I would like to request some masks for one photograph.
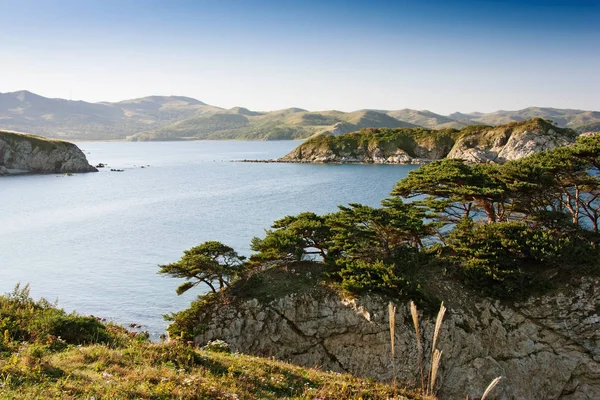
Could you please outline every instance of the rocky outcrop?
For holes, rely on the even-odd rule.
[[[308,146],[301,146],[277,161],[282,162],[313,163],[361,163],[384,164],[422,164],[431,160],[410,156],[404,149],[397,148],[390,151],[378,146],[354,148],[350,146],[344,146],[340,149],[336,149]]]
[[[11,170],[15,170],[36,173],[68,173],[97,172],[97,169],[90,165],[82,151],[76,145],[64,141],[48,139],[32,135],[0,131],[0,175],[7,175]]]
[[[540,119],[536,119],[522,123],[514,123],[493,128],[481,128],[470,134],[463,135],[454,146],[446,158],[459,158],[474,163],[503,162],[526,157],[536,152],[548,150],[573,143],[576,137],[574,132],[567,129],[562,129],[554,126],[548,122]],[[467,132],[474,129],[470,127],[465,129]]]
[[[282,162],[321,163],[363,163],[386,164],[420,164],[446,158],[460,158],[473,163],[503,162],[528,156],[536,152],[548,150],[573,143],[576,137],[575,131],[557,127],[540,118],[496,127],[484,126],[469,126],[459,130],[449,130],[439,131],[418,129],[404,131],[404,137],[389,135],[388,132],[373,130],[334,137],[317,137],[307,141],[277,161]]]
[[[600,281],[595,278],[581,278],[550,294],[519,304],[505,304],[485,299],[473,300],[473,297],[454,290],[443,324],[438,347],[443,351],[438,392],[439,399],[464,399],[466,395],[480,396],[489,382],[498,375],[504,377],[489,399],[558,399],[579,400],[600,398]],[[235,303],[216,305],[204,314],[204,319],[198,322],[204,329],[194,340],[201,346],[213,339],[223,339],[236,351],[286,360],[302,365],[387,380],[391,380],[393,368],[390,359],[389,324],[386,302],[377,297],[346,299],[331,291],[320,289],[311,292],[289,295],[266,303],[253,299]],[[400,382],[419,382],[417,346],[409,308],[401,304],[398,308],[395,330],[396,354],[396,370]],[[431,354],[430,341],[434,325],[433,318],[424,316],[421,320],[424,342],[424,354]]]

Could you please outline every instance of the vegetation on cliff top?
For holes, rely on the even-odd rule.
[[[424,146],[431,148],[446,146],[450,150],[460,132],[451,128],[437,131],[423,128],[367,128],[356,132],[338,136],[322,135],[311,138],[302,144],[295,150],[291,154],[301,159],[305,150],[330,151],[334,154],[363,152],[377,148],[393,153],[398,149],[405,151],[410,157],[420,157],[416,152],[417,147]]]
[[[334,399],[362,398],[367,399],[420,399],[419,395],[403,390],[394,390],[391,386],[351,376],[298,367],[274,360],[229,353],[226,344],[213,343],[204,349],[195,349],[179,339],[160,344],[148,342],[146,335],[131,333],[120,327],[100,322],[95,318],[68,314],[44,300],[35,301],[29,297],[28,288],[17,287],[13,293],[0,297],[0,399],[108,399],[315,399],[319,398]]]
[[[559,148],[502,164],[469,164],[457,159],[440,160],[411,171],[406,178],[397,183],[390,198],[383,200],[380,208],[356,204],[340,206],[339,211],[324,215],[307,212],[277,220],[263,238],[254,238],[251,247],[256,253],[237,267],[231,287],[194,303],[190,309],[172,316],[174,322],[169,329],[172,334],[193,337],[205,307],[220,301],[230,301],[247,291],[242,288],[267,283],[270,289],[277,286],[270,278],[281,271],[307,270],[313,265],[314,277],[305,284],[325,285],[348,294],[375,293],[398,300],[414,300],[426,308],[437,306],[436,294],[427,288],[427,275],[443,275],[471,288],[473,293],[507,300],[522,299],[545,290],[573,275],[600,272],[600,136],[579,137],[575,145]],[[185,257],[178,262],[185,272],[176,276],[195,282],[204,265],[191,263]],[[266,290],[262,299],[268,301],[273,298]]]
[[[0,140],[4,141],[11,145],[15,145],[21,142],[26,141],[30,142],[33,147],[37,147],[44,151],[51,151],[60,147],[76,147],[75,145],[69,142],[55,139],[51,139],[35,135],[30,134],[6,131],[0,130]]]
[[[456,143],[460,140],[462,145],[468,148],[481,147],[491,147],[500,139],[505,139],[504,144],[509,136],[527,131],[535,131],[546,133],[552,130],[555,135],[572,140],[576,139],[576,132],[570,129],[557,127],[550,122],[539,118],[535,118],[530,120],[518,122],[512,122],[505,125],[495,127],[487,125],[469,125],[459,130],[450,128],[446,129],[436,130],[421,128],[368,128],[352,133],[338,136],[324,135],[313,137],[301,144],[281,160],[298,161],[308,160],[316,154],[324,155],[330,153],[339,157],[346,155],[354,157],[366,154],[372,154],[377,148],[385,156],[393,155],[398,150],[402,150],[412,158],[433,159],[440,159],[446,157]]]

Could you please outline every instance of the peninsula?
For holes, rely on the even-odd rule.
[[[385,164],[422,164],[446,158],[455,159],[462,159],[473,163],[502,162],[519,159],[540,151],[548,150],[574,142],[577,136],[576,132],[568,128],[561,128],[546,120],[539,118],[534,118],[526,121],[516,122],[498,126],[478,125],[467,126],[459,130],[453,129],[436,130],[421,128],[404,128],[390,129],[384,128],[364,129],[354,133],[337,136],[325,135],[311,138],[283,157],[273,161],[280,162],[313,163],[362,163]]]
[[[9,175],[15,173],[72,173],[97,172],[97,169],[89,164],[84,154],[75,144],[61,140],[49,139],[38,136],[8,131],[0,131],[0,175]]]

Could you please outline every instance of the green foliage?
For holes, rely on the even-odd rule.
[[[326,258],[331,239],[331,233],[329,225],[327,223],[327,216],[320,216],[310,212],[306,212],[295,216],[287,216],[274,222],[272,226],[273,230],[267,230],[265,238],[261,239],[256,237],[252,239],[251,249],[260,253],[253,257],[253,260],[265,261],[269,260],[288,261],[300,261],[307,256],[313,255],[317,255],[324,259]]]
[[[172,321],[168,328],[170,336],[174,338],[180,338],[186,340],[192,340],[197,334],[202,333],[206,326],[203,320],[206,316],[204,312],[219,301],[219,294],[210,292],[199,297],[191,303],[190,307],[179,312],[164,316],[165,320]]]
[[[22,287],[18,284],[10,295],[0,297],[0,332],[2,336],[0,348],[8,349],[15,343],[23,341],[45,344],[54,348],[69,344],[106,343],[114,341],[110,333],[105,326],[93,317],[81,316],[74,314],[67,314],[44,299],[34,300],[29,297],[29,285]]]
[[[423,307],[427,308],[433,303],[431,297],[423,290],[419,280],[415,275],[415,270],[423,266],[425,262],[425,256],[414,250],[407,249],[398,264],[387,264],[381,261],[370,262],[358,259],[341,262],[342,267],[334,278],[340,279],[340,286],[343,290],[352,294],[367,294],[374,293],[398,300],[412,300]]]
[[[426,144],[434,148],[446,148],[445,153],[449,152],[453,144],[458,131],[452,130],[442,130],[438,131],[421,128],[366,128],[356,132],[337,136],[329,135],[323,135],[311,138],[297,148],[296,153],[301,154],[311,149],[321,149],[330,151],[334,154],[350,154],[355,156],[360,153],[366,153],[378,148],[394,154],[399,148],[412,157],[418,157],[416,151],[417,147]]]
[[[570,271],[575,268],[583,270],[585,264],[597,269],[599,250],[581,235],[574,236],[541,228],[533,228],[522,222],[506,222],[491,224],[479,224],[466,217],[455,226],[448,239],[448,247],[451,252],[450,259],[458,266],[460,276],[465,282],[482,291],[483,294],[506,298],[521,298],[529,296],[532,292],[550,286],[548,276],[559,271]]]
[[[183,278],[188,281],[178,287],[176,291],[179,295],[196,286],[201,283],[205,284],[211,289],[213,293],[217,293],[216,283],[219,290],[229,285],[232,280],[237,278],[243,274],[245,270],[245,257],[239,255],[230,247],[216,241],[208,241],[183,252],[184,256],[177,262],[160,266],[159,273],[169,275],[176,278]]]
[[[379,260],[386,262],[393,262],[397,260],[399,253],[403,253],[406,248],[412,248],[417,249],[422,247],[422,239],[431,233],[430,228],[423,220],[423,215],[419,209],[410,204],[405,204],[401,199],[393,198],[382,201],[383,207],[375,208],[359,204],[351,204],[347,207],[340,206],[340,211],[330,217],[330,224],[335,235],[333,238],[334,244],[333,248],[345,258],[366,260],[372,262]]]
[[[505,193],[505,186],[495,178],[497,167],[490,165],[468,165],[463,160],[455,159],[444,159],[427,164],[416,170],[410,171],[407,177],[396,184],[391,194],[409,199],[415,197],[423,199],[415,204],[431,209],[438,221],[454,222],[463,217],[471,217],[479,213],[484,213],[490,222],[495,222],[501,216],[496,205],[504,199]]]

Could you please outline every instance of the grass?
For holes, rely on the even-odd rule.
[[[0,130],[0,140],[5,141],[10,144],[14,144],[19,143],[25,140],[29,141],[32,145],[32,147],[37,147],[45,151],[50,151],[55,149],[61,146],[74,146],[73,144],[65,141],[55,139],[51,139],[31,134],[3,131]]]
[[[131,333],[116,325],[101,323],[94,318],[68,314],[44,300],[34,301],[29,296],[28,287],[18,288],[11,295],[0,296],[0,323],[2,327],[0,338],[0,399],[253,399],[421,399],[417,393],[345,374],[326,372],[313,368],[303,368],[275,360],[225,352],[223,346],[210,346],[212,350],[195,348],[180,339],[164,343],[152,343],[147,340],[147,335]],[[70,322],[66,331],[55,331],[65,319]]]
[[[385,384],[361,379],[351,376],[298,367],[274,360],[241,355],[198,350],[177,342],[158,344],[132,341],[119,347],[104,345],[70,346],[64,350],[55,352],[30,344],[20,345],[19,351],[0,359],[0,399],[44,399],[48,398],[77,399],[83,398],[110,399],[302,399],[385,399],[393,397],[393,388]],[[401,391],[397,399],[419,399],[418,394]]]

